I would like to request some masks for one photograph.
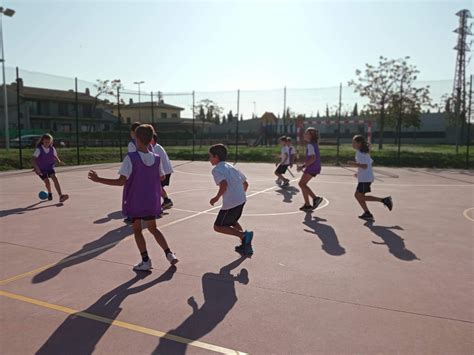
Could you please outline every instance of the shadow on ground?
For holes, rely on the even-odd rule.
[[[303,223],[311,229],[304,229],[304,231],[314,234],[320,239],[322,243],[321,247],[324,251],[330,255],[336,256],[340,256],[345,254],[345,248],[340,245],[337,235],[333,227],[327,224],[321,223],[322,222],[326,222],[328,220],[317,217],[312,216],[311,212],[307,212],[305,216]]]
[[[32,280],[32,283],[40,283],[51,279],[59,274],[63,270],[67,268],[87,261],[100,255],[113,247],[126,237],[133,234],[133,230],[129,225],[124,225],[120,227],[110,231],[105,234],[100,238],[89,243],[83,245],[81,249],[66,257],[59,261],[54,265],[35,275]]]
[[[207,273],[203,275],[202,280],[204,303],[199,307],[193,296],[188,299],[188,303],[192,309],[192,314],[182,322],[179,326],[174,329],[169,331],[167,335],[184,337],[188,339],[197,340],[209,333],[221,322],[231,310],[237,302],[237,297],[234,283],[239,282],[247,285],[249,281],[248,272],[245,268],[241,269],[237,276],[232,275],[230,272],[241,264],[246,258],[241,256],[240,258],[221,268],[219,273]],[[186,353],[187,348],[187,344],[164,338],[161,338],[159,344],[152,354],[166,354],[181,355]]]
[[[144,291],[149,288],[163,282],[171,280],[176,270],[175,266],[172,266],[160,276],[153,280],[139,286],[131,287],[136,283],[151,274],[151,272],[138,272],[135,277],[115,288],[101,297],[93,304],[85,310],[69,315],[65,321],[60,325],[35,354],[51,355],[60,354],[92,354],[100,340],[107,331],[111,325],[111,322],[117,318],[121,311],[120,304],[129,296]]]
[[[24,214],[24,213],[40,209],[52,207],[60,207],[64,205],[63,203],[49,204],[50,205],[39,206],[42,204],[47,202],[49,201],[40,201],[38,202],[33,204],[25,207],[21,207],[7,210],[1,210],[0,213],[0,218],[15,214]]]
[[[403,230],[403,228],[399,226],[384,226],[374,225],[373,222],[367,222],[363,224],[375,234],[383,240],[383,242],[377,242],[373,241],[372,243],[378,245],[386,245],[390,253],[397,258],[401,260],[408,261],[419,260],[417,256],[413,252],[406,248],[405,243],[403,238],[394,232],[394,230]]]

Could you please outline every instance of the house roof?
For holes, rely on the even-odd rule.
[[[75,100],[75,94],[74,90],[58,90],[42,88],[34,87],[23,86],[22,88],[20,85],[20,95],[25,98],[30,99],[39,99],[52,100],[74,102]],[[88,102],[92,103],[96,101],[94,97],[89,95],[85,93],[78,92],[78,102]],[[16,91],[16,84],[12,84],[14,85],[9,85],[9,89]]]
[[[168,104],[165,103],[160,101],[161,102],[156,103],[156,102],[153,103],[153,107],[155,107],[165,109],[179,110],[183,112],[184,108]],[[120,107],[127,108],[137,108],[142,107],[146,108],[151,106],[151,100],[147,102],[135,103],[123,105]]]

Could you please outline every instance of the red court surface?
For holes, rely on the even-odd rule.
[[[236,238],[215,233],[212,227],[218,208],[210,206],[208,201],[217,191],[210,174],[211,164],[204,162],[174,162],[175,169],[169,190],[175,206],[158,219],[158,225],[180,260],[176,270],[170,268],[161,250],[148,232],[144,231],[154,268],[151,273],[134,273],[131,268],[140,258],[130,227],[121,222],[121,188],[95,184],[87,179],[88,167],[59,168],[59,176],[64,191],[71,197],[64,205],[39,201],[36,194],[43,189],[41,181],[30,172],[13,172],[0,174],[0,229],[1,233],[0,304],[0,350],[2,354],[176,354],[227,353],[276,354],[472,354],[474,350],[474,279],[473,275],[474,225],[474,174],[468,171],[376,168],[376,180],[372,187],[374,196],[393,196],[394,208],[390,213],[381,203],[372,203],[371,210],[376,220],[372,225],[357,218],[361,211],[353,196],[356,185],[352,170],[339,167],[323,167],[323,173],[310,183],[314,191],[326,199],[314,213],[299,212],[302,197],[295,179],[289,188],[283,189],[275,185],[272,165],[252,163],[236,165],[249,177],[248,199],[241,222],[244,228],[254,230],[254,256],[248,260],[235,253]],[[93,167],[103,177],[115,177],[119,164],[106,164]]]

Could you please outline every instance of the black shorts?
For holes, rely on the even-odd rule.
[[[162,187],[167,186],[169,186],[170,182],[170,178],[171,174],[167,174],[164,180],[161,181],[161,185]]]
[[[287,165],[279,164],[277,168],[275,172],[277,173],[275,174],[285,174],[289,165]]]
[[[214,224],[216,226],[233,226],[237,223],[240,218],[242,214],[245,203],[240,205],[233,208],[227,210],[223,210],[221,209],[218,214]]]
[[[45,171],[41,171],[42,173],[42,174],[38,176],[42,179],[40,180],[44,180],[50,177],[55,175],[55,170],[53,169],[49,169]]]
[[[356,191],[363,194],[371,192],[371,182],[359,182],[357,186],[357,187]]]

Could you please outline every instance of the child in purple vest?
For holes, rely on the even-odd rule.
[[[59,195],[59,200],[61,204],[69,198],[68,194],[63,194],[54,168],[56,162],[62,163],[58,156],[57,152],[53,145],[53,137],[49,134],[44,134],[39,141],[32,157],[32,163],[35,173],[44,181],[48,194],[48,201],[53,199],[49,178],[51,178]]]
[[[142,220],[144,220],[148,230],[152,233],[160,247],[164,250],[167,260],[174,266],[178,261],[175,255],[170,249],[163,234],[157,229],[156,222],[156,218],[162,213],[161,204],[161,188],[160,179],[165,177],[160,162],[160,157],[146,149],[151,141],[154,131],[153,127],[147,124],[143,124],[138,127],[135,132],[138,151],[129,153],[125,158],[119,171],[120,177],[117,179],[100,178],[95,171],[91,170],[88,175],[90,180],[108,185],[119,186],[124,186],[123,194],[122,207],[123,214],[131,218],[136,242],[142,257],[142,261],[134,266],[134,270],[146,271],[152,269],[152,264],[147,252],[145,240],[142,233]]]
[[[324,198],[315,195],[313,191],[309,188],[308,184],[310,180],[321,172],[321,165],[319,148],[318,144],[319,138],[319,132],[313,126],[306,129],[304,135],[304,139],[307,144],[306,151],[306,159],[303,165],[298,166],[298,171],[303,170],[303,175],[300,180],[299,183],[304,199],[304,205],[299,209],[303,211],[311,211],[317,208]],[[310,204],[309,199],[310,195],[313,200],[313,204]]]

